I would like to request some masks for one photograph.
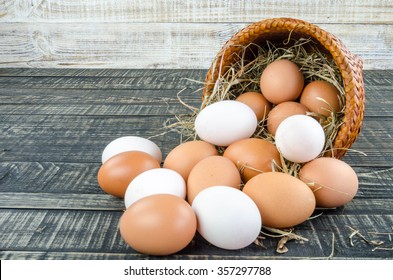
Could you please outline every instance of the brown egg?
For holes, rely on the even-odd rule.
[[[254,177],[245,184],[243,190],[257,205],[261,215],[264,226],[279,228],[286,228],[295,226],[307,220],[312,214],[315,208],[315,198],[312,192],[308,186],[298,179],[285,173],[275,172],[267,172]]]
[[[297,99],[300,95],[303,89],[304,83],[304,78],[302,73],[300,69],[294,62],[285,59],[281,59],[273,62],[268,65],[263,72],[260,79],[260,86],[262,93],[268,101],[274,104],[278,104],[287,101],[292,101]]]
[[[343,161],[338,159],[325,157],[321,157],[306,163],[301,169],[299,173],[299,178],[308,185],[314,193],[316,200],[317,206],[329,208],[338,207],[344,205],[353,199],[358,190],[358,178],[352,167]]]
[[[138,175],[147,170],[160,167],[160,165],[154,157],[144,152],[138,151],[131,151],[118,154],[108,159],[100,168],[98,174],[98,183],[102,190],[109,194],[122,198],[124,197],[127,188],[131,181]]]
[[[326,116],[330,116],[331,112],[336,113],[340,111],[341,107],[339,97],[339,92],[337,88],[332,84],[328,82],[320,80],[321,81],[314,81],[305,86],[300,98],[300,103],[304,105],[312,112]]]
[[[193,167],[201,160],[207,157],[211,156],[218,155],[218,152],[214,145],[211,144],[204,141],[188,141],[190,142],[185,142],[177,146],[172,150],[170,151],[165,160],[163,166],[165,168],[171,169],[181,174],[183,178],[187,181],[190,172]]]
[[[257,120],[260,121],[266,118],[268,114],[271,109],[272,104],[268,101],[266,99],[261,93],[257,92],[245,92],[237,97],[236,100],[244,103],[250,107],[255,113],[257,117]]]
[[[141,199],[132,204],[123,214],[119,223],[120,233],[125,242],[135,250],[142,253],[152,255],[169,255],[178,252],[187,246],[191,241],[195,235],[197,224],[197,220],[194,212],[189,204],[183,199],[174,195],[168,194],[155,194]]]
[[[236,142],[227,147],[223,155],[225,157],[231,160],[238,168],[244,183],[262,172],[272,172],[274,167],[281,167],[280,155],[275,145],[270,142],[269,141],[257,138],[247,138]]]
[[[288,101],[276,105],[270,112],[267,119],[267,128],[270,134],[275,135],[277,129],[279,125],[282,121],[288,117],[293,115],[302,114],[306,115],[307,111],[307,109],[304,105],[294,101]]]
[[[240,189],[241,180],[239,172],[234,163],[227,158],[220,156],[211,156],[204,159],[197,163],[191,171],[188,178],[187,185],[187,200],[191,205],[197,194],[208,187],[215,186],[226,186],[235,188]]]

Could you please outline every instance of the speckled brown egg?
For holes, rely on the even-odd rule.
[[[301,95],[300,99],[300,103],[306,106],[310,111],[327,117],[331,115],[331,113],[336,113],[341,110],[341,106],[339,98],[339,92],[337,88],[332,84],[325,81],[320,80],[318,81],[314,81],[306,85]]]
[[[322,157],[313,160],[305,164],[299,171],[299,178],[309,186],[315,195],[317,206],[322,207],[330,208],[342,206],[351,201],[358,191],[358,179],[357,175],[350,165],[343,161],[335,158]]]
[[[303,89],[304,83],[304,78],[302,73],[299,67],[293,62],[289,60],[284,59],[280,59],[273,62],[268,65],[267,66],[262,73],[260,80],[260,86],[262,93],[266,99],[270,102],[274,104],[278,104],[287,101],[293,101],[297,99],[300,95]]]
[[[198,162],[191,171],[188,178],[187,183],[187,201],[191,204],[198,193],[207,188],[213,186],[226,186],[235,188],[240,189],[241,182],[241,178],[239,172],[237,168],[233,162],[227,158],[222,156],[210,156]]]
[[[278,127],[284,119],[293,115],[301,114],[305,115],[307,112],[307,107],[302,104],[299,103],[294,101],[288,101],[276,105],[270,112],[267,119],[267,130],[268,130],[270,134],[275,135],[276,131]]]
[[[315,209],[315,198],[312,191],[305,183],[293,176],[279,172],[266,172],[258,175],[254,177],[245,184],[243,190],[257,205],[261,215],[264,226],[276,228],[286,228],[295,226],[307,220],[312,214]]]
[[[139,151],[129,151],[120,153],[108,159],[100,168],[97,175],[98,183],[102,190],[109,194],[122,198],[124,197],[127,187],[134,178],[143,172],[154,168],[158,168],[161,166],[154,157],[147,153]]]
[[[258,138],[248,138],[246,139],[240,140],[228,146],[223,155],[232,161],[238,168],[244,183],[262,172],[271,172],[276,168],[281,166],[280,154],[275,145],[266,140]]]
[[[125,242],[135,250],[142,253],[152,255],[168,255],[176,253],[186,247],[191,241],[196,233],[197,221],[196,216],[190,205],[183,199],[177,196],[169,194],[156,194],[142,198],[131,205],[123,214],[119,223],[120,233]]]
[[[236,99],[236,100],[244,103],[250,107],[255,113],[257,117],[257,120],[260,121],[266,118],[272,106],[270,102],[266,100],[266,98],[259,92],[247,92],[240,94]]]

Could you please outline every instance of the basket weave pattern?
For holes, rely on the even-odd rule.
[[[362,60],[357,56],[351,53],[341,41],[341,40],[332,34],[321,29],[317,26],[298,19],[286,18],[273,18],[254,23],[244,28],[227,41],[218,53],[206,75],[205,84],[203,91],[203,96],[211,94],[217,79],[221,75],[236,62],[242,51],[244,46],[254,43],[262,43],[268,40],[286,40],[288,36],[310,38],[319,43],[321,47],[324,51],[329,53],[337,65],[342,77],[346,100],[343,122],[333,143],[334,157],[338,158],[342,158],[354,142],[360,132],[364,115],[365,103],[365,96],[362,69]],[[333,156],[330,152],[327,156]]]

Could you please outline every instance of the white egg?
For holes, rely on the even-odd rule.
[[[261,216],[259,212],[258,208],[252,199],[240,190],[225,186],[215,186],[204,189],[196,196],[192,204],[192,207],[197,217],[198,225],[197,229],[201,236],[214,245],[220,248],[231,250],[241,249],[249,245],[255,241],[260,232],[262,224]]]
[[[159,147],[155,143],[148,139],[142,137],[134,136],[126,136],[115,139],[107,145],[103,151],[102,156],[102,164],[111,157],[120,153],[128,151],[140,151],[145,152],[156,158],[160,164],[162,160],[162,153]]]
[[[140,199],[150,195],[157,194],[171,194],[175,195],[184,199],[186,196],[186,185],[185,181],[181,175],[174,171],[169,169],[163,168],[154,168],[146,171],[140,174],[132,180],[126,190],[124,198],[125,207],[127,208],[135,202]]]
[[[295,163],[302,163],[307,162],[319,156],[324,147],[325,141],[325,135],[322,126],[312,117],[304,115],[294,115],[285,119],[278,127],[275,136],[275,143],[277,148],[284,158]]]
[[[218,146],[227,146],[234,142],[245,138],[249,138],[255,132],[257,125],[257,118],[253,110],[245,104],[241,102],[233,100],[227,100],[223,101],[220,101],[210,104],[200,111],[195,120],[195,129],[198,136],[205,141]]]

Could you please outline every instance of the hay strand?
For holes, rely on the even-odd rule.
[[[211,94],[203,96],[201,106],[197,108],[190,106],[181,100],[179,93],[178,96],[179,102],[191,110],[191,114],[185,114],[176,116],[176,121],[169,126],[170,129],[175,129],[181,134],[183,141],[193,140],[198,139],[194,127],[194,122],[196,117],[203,108],[213,103],[224,100],[233,100],[241,94],[247,91],[255,91],[260,92],[260,77],[267,65],[276,60],[283,59],[287,59],[292,61],[299,66],[304,76],[306,84],[312,81],[319,80],[324,80],[334,85],[340,93],[339,100],[342,110],[336,113],[331,112],[329,116],[317,115],[310,113],[307,114],[318,118],[324,130],[326,138],[325,145],[321,155],[330,152],[334,155],[333,143],[336,136],[342,123],[345,107],[345,93],[341,74],[334,60],[318,49],[314,41],[310,39],[302,38],[295,40],[291,38],[291,33],[288,38],[284,40],[282,47],[278,47],[274,44],[268,41],[263,46],[252,43],[246,46],[240,46],[243,50],[234,64],[223,74],[220,62],[213,65],[220,74],[216,80]],[[266,128],[266,117],[258,123],[257,128],[252,137],[264,139],[274,144],[274,136],[269,133]],[[281,157],[281,168],[276,168],[276,171],[284,172],[291,175],[296,176],[302,165],[300,164],[291,162]],[[246,55],[251,51],[254,56],[251,60],[246,60]],[[329,103],[326,107],[331,107]]]

